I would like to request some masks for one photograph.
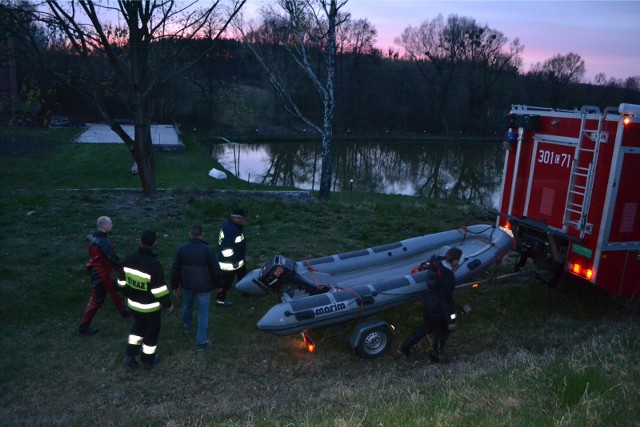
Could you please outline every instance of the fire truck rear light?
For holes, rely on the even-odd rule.
[[[569,263],[569,268],[568,270],[573,274],[589,280],[593,277],[593,270],[590,268],[586,268],[576,263]]]
[[[631,118],[629,117],[625,117],[623,120],[623,124],[625,125],[629,125],[627,124],[631,123]]]

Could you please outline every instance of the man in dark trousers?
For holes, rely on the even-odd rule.
[[[399,351],[404,357],[409,357],[411,347],[417,343],[428,334],[433,333],[433,339],[432,348],[429,355],[430,359],[433,363],[439,363],[447,340],[456,325],[456,318],[453,295],[456,284],[454,272],[459,266],[462,251],[455,247],[449,249],[443,258],[437,257],[430,261],[427,269],[426,290],[424,302],[424,324],[412,333],[401,345]]]
[[[222,270],[223,278],[222,287],[217,289],[216,304],[220,306],[227,307],[232,305],[231,301],[226,301],[227,294],[233,284],[235,278],[241,280],[247,273],[245,261],[246,247],[245,237],[243,231],[245,219],[245,213],[243,209],[239,208],[234,210],[227,221],[225,221],[220,230],[218,241],[218,256],[220,268]]]
[[[117,282],[124,289],[128,306],[132,311],[135,320],[130,332],[126,349],[124,362],[126,366],[134,368],[138,366],[137,356],[142,349],[141,361],[146,369],[151,369],[158,363],[160,359],[156,352],[161,326],[161,311],[163,307],[171,313],[174,309],[169,294],[169,290],[164,281],[164,275],[161,263],[157,259],[152,249],[156,241],[156,232],[145,229],[140,236],[138,251],[125,259],[123,269],[124,277]]]
[[[193,325],[193,301],[197,301],[198,311],[196,341],[198,350],[205,350],[211,347],[211,342],[207,338],[208,324],[211,294],[213,290],[221,286],[222,280],[220,269],[214,250],[203,240],[204,230],[201,225],[193,225],[189,233],[190,241],[179,248],[172,266],[171,286],[175,297],[183,297],[183,326],[186,331],[190,331]]]
[[[112,274],[114,270],[119,273],[122,269],[122,263],[115,251],[115,247],[109,238],[113,225],[112,220],[106,216],[100,216],[97,220],[97,231],[87,235],[89,260],[86,267],[90,274],[93,290],[80,322],[79,330],[80,334],[91,335],[97,333],[98,329],[89,326],[100,307],[104,304],[107,293],[110,294],[117,309],[123,317],[128,318],[131,314],[122,301],[117,291]]]

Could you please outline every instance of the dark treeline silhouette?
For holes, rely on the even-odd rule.
[[[558,55],[524,73],[516,60],[508,67],[497,67],[477,56],[461,56],[447,66],[452,77],[446,91],[441,87],[443,79],[433,78],[438,71],[433,66],[435,59],[413,57],[392,51],[385,53],[372,47],[375,31],[367,21],[347,21],[357,28],[370,28],[366,45],[348,41],[338,47],[335,80],[335,104],[334,127],[336,135],[426,135],[481,136],[503,135],[505,124],[504,118],[513,103],[565,109],[578,108],[583,105],[614,106],[622,102],[640,103],[640,76],[632,76],[625,80],[608,79],[600,74],[593,83],[583,83],[584,63],[577,54]],[[199,62],[163,85],[157,93],[152,121],[164,123],[176,122],[185,127],[211,130],[224,135],[254,139],[266,135],[283,134],[310,135],[304,124],[287,113],[255,58],[239,40],[203,38],[181,41],[188,45],[177,60],[187,62],[206,52]],[[2,45],[0,85],[0,120],[4,123],[47,125],[53,116],[64,115],[79,123],[100,121],[101,117],[92,104],[52,77],[50,73],[21,55],[23,41],[5,30]],[[291,72],[289,84],[296,102],[312,118],[322,117],[322,105],[308,82]],[[477,26],[472,19],[453,17],[455,25],[471,25],[475,34],[465,33],[472,48],[479,49],[505,39],[500,32]],[[50,42],[45,50],[46,62],[60,68],[79,67],[78,59],[68,50]],[[96,76],[117,93],[120,83],[106,67]],[[106,95],[110,110],[121,110],[126,120],[127,110],[121,106],[122,97],[110,96],[107,90]],[[180,68],[177,63],[152,63],[153,67]],[[100,70],[101,58],[95,57],[96,69]],[[281,52],[281,61],[290,61],[285,52]],[[34,25],[32,29],[35,35],[41,30]],[[450,19],[442,25],[451,25]]]

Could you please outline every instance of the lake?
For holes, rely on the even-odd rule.
[[[501,142],[483,142],[479,141],[461,142],[401,142],[337,142],[332,145],[333,170],[332,177],[332,191],[368,192],[407,195],[434,198],[457,198],[488,207],[497,207],[501,183],[504,158],[504,149]],[[211,155],[219,161],[222,166],[237,177],[248,182],[310,190],[319,190],[321,159],[321,143],[307,142],[246,143],[217,143],[211,145]]]

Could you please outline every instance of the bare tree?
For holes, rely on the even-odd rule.
[[[10,117],[11,122],[23,122],[32,111],[28,107],[29,102],[24,102],[20,95],[24,95],[25,91],[32,94],[39,91],[33,84],[34,69],[28,70],[24,58],[24,52],[29,45],[26,41],[30,39],[37,43],[42,43],[42,32],[34,22],[34,12],[36,5],[25,1],[18,1],[0,0],[0,114]],[[36,104],[40,104],[39,96],[32,100]]]
[[[568,92],[570,85],[580,83],[582,80],[586,71],[584,60],[578,54],[570,53],[566,55],[558,54],[547,60],[542,63],[537,63],[532,66],[529,74],[542,82],[544,90],[547,96],[550,106],[555,108],[564,107],[569,107],[570,103],[565,96]]]
[[[335,105],[334,96],[334,84],[336,61],[336,30],[346,17],[340,16],[339,11],[349,0],[277,0],[278,11],[273,8],[263,9],[263,20],[261,26],[255,29],[240,29],[245,44],[266,72],[270,82],[283,102],[285,109],[296,118],[302,121],[322,137],[322,160],[319,195],[320,199],[329,199],[331,194],[333,118]],[[283,47],[288,53],[304,76],[309,80],[322,101],[323,111],[321,124],[316,123],[296,102],[292,93],[283,76],[284,72],[266,51],[266,47]],[[316,61],[315,55],[319,55],[320,60]]]
[[[418,27],[407,27],[400,36],[395,39],[396,43],[404,48],[407,56],[415,62],[421,74],[426,80],[433,94],[433,98],[437,100],[436,109],[441,114],[445,133],[450,133],[447,115],[456,88],[464,84],[467,89],[469,108],[476,108],[483,103],[494,93],[497,79],[506,72],[517,70],[521,63],[519,55],[523,49],[517,38],[509,44],[507,39],[502,33],[487,26],[479,26],[474,19],[455,15],[450,15],[445,22],[442,14],[430,21],[426,20]]]
[[[361,56],[370,54],[375,51],[375,45],[377,34],[377,29],[366,19],[351,20],[348,14],[343,23],[337,28],[336,35],[336,44],[338,56],[340,64],[339,67],[343,67],[347,57],[351,57],[351,63],[349,71],[350,80],[353,84],[359,69]]]
[[[76,60],[73,67],[62,69],[51,63],[46,63],[44,52],[37,50],[39,62],[58,78],[93,103],[107,124],[125,143],[138,167],[143,194],[148,197],[156,194],[155,165],[150,128],[158,97],[163,86],[183,73],[201,58],[184,61],[181,56],[187,41],[196,37],[215,14],[223,16],[215,37],[219,37],[247,0],[229,0],[228,9],[222,11],[227,4],[220,0],[208,3],[206,8],[199,8],[196,1],[184,5],[171,0],[145,1],[104,1],[78,0],[65,3],[52,0],[45,0],[46,9],[38,9],[35,13],[38,19],[51,30],[52,41],[58,41],[57,46]],[[134,138],[130,137],[116,120],[123,112],[111,110],[107,101],[110,96],[115,96],[125,105],[134,122]],[[108,22],[115,17],[118,21],[117,26]]]
[[[336,42],[338,54],[350,53],[355,55],[368,54],[374,50],[377,34],[377,29],[366,19],[351,20],[348,15],[336,31]]]

